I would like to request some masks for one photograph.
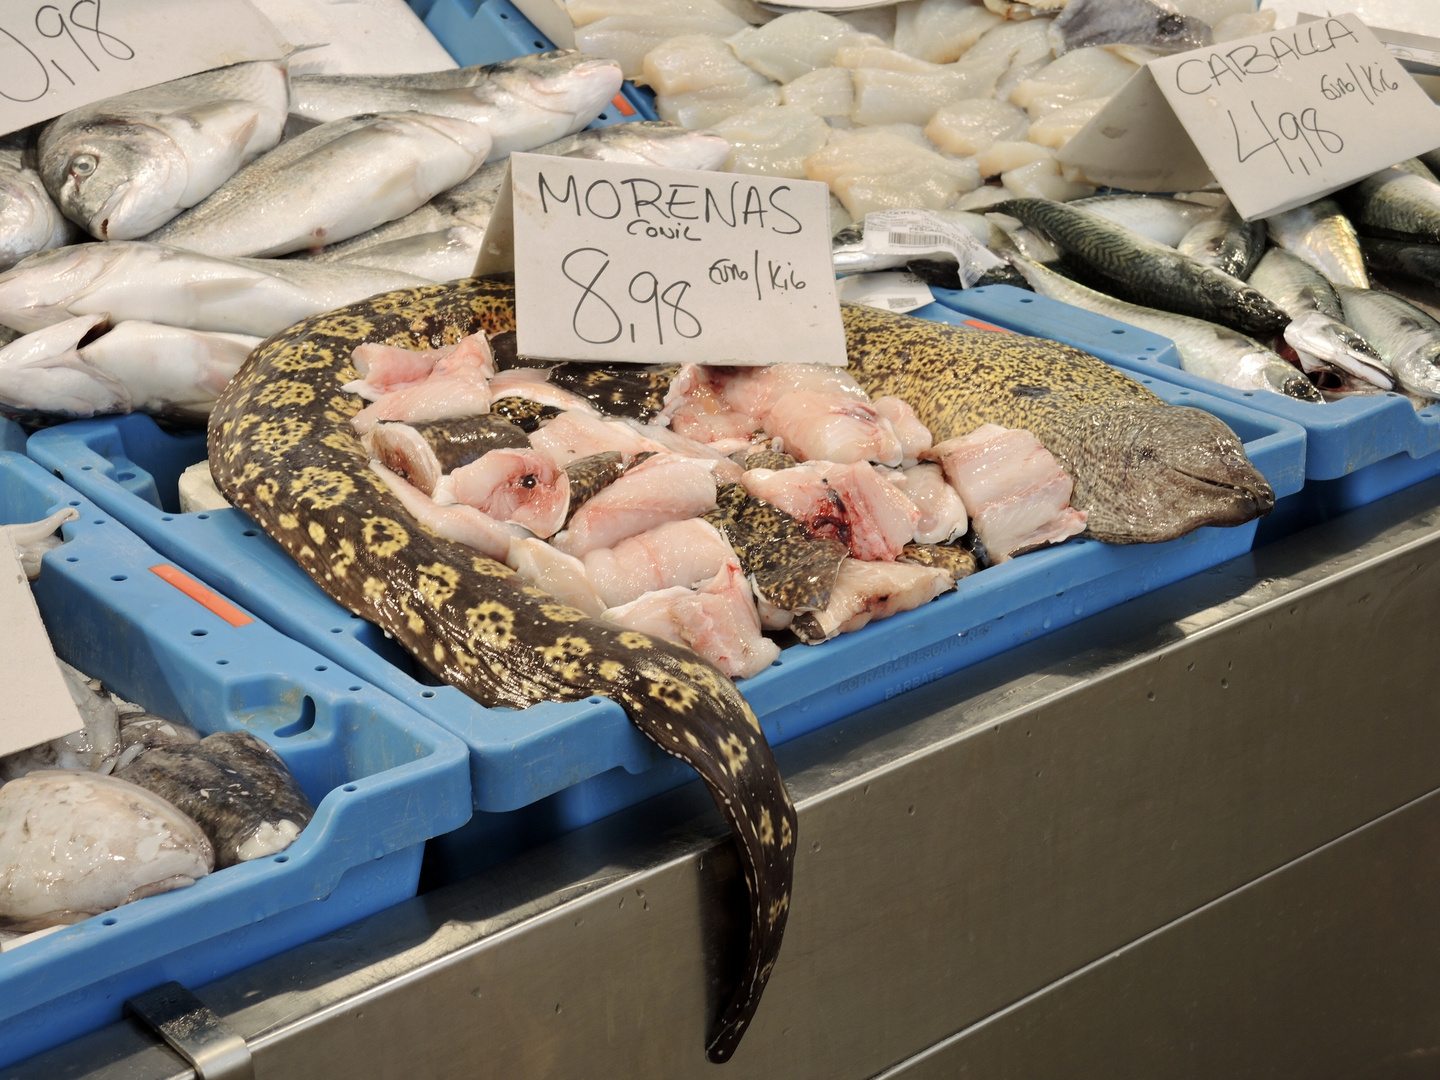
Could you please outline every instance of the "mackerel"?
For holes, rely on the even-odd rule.
[[[1373,274],[1391,274],[1433,287],[1440,282],[1440,245],[1418,243],[1370,237],[1360,237],[1360,244],[1367,266]]]
[[[1369,288],[1369,281],[1355,228],[1333,199],[1325,198],[1265,219],[1268,234],[1271,242],[1289,251],[1317,269],[1335,286],[1346,285],[1357,288]]]
[[[1341,193],[1341,198],[1358,230],[1368,235],[1414,242],[1440,243],[1440,184],[1402,168],[1392,167],[1363,180]]]
[[[1240,280],[1246,280],[1260,259],[1266,245],[1266,229],[1263,222],[1246,222],[1231,208],[1227,208],[1191,228],[1176,246],[1179,251],[1204,265],[1213,267]]]
[[[1428,398],[1440,398],[1440,323],[1423,311],[1399,297],[1376,290],[1364,290],[1341,286],[1337,289],[1348,322],[1375,348],[1405,391]]]

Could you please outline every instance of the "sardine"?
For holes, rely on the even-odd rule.
[[[36,171],[24,166],[21,151],[0,147],[0,271],[6,270],[28,256],[72,242],[78,231],[51,199]]]
[[[1372,175],[1340,193],[1339,197],[1359,232],[1369,235],[1414,242],[1440,243],[1440,184],[1397,166]]]
[[[1039,294],[1165,336],[1174,342],[1184,370],[1236,389],[1269,391],[1315,402],[1322,400],[1312,384],[1295,367],[1257,341],[1227,327],[1192,317],[1127,303],[1088,288],[1020,256],[1012,255],[1012,261]]]
[[[1264,219],[1271,242],[1289,251],[1316,268],[1335,286],[1347,285],[1357,288],[1369,288],[1369,281],[1355,228],[1333,199],[1326,198]]]
[[[348,265],[332,266],[297,260],[223,258],[136,240],[78,245],[38,255],[0,275],[0,323],[29,333],[79,315],[104,314],[114,321],[141,320],[190,329],[267,336],[305,317],[391,289],[422,284],[421,278],[395,271]]]
[[[242,335],[193,331],[137,321],[124,322],[84,343],[107,322],[103,314],[76,317],[21,338],[0,349],[0,404],[17,412],[51,418],[71,418],[140,411],[180,420],[204,420],[221,391],[261,338]]]
[[[1344,323],[1344,312],[1339,298],[1330,282],[1314,267],[1281,248],[1271,248],[1264,256],[1249,277],[1250,283],[1283,309],[1292,320],[1284,332],[1285,340],[1300,357],[1307,372],[1318,362],[1335,366],[1355,377],[1386,390],[1392,389],[1394,381],[1380,356],[1356,331]]]
[[[1068,265],[1080,279],[1121,299],[1217,323],[1250,335],[1280,334],[1287,320],[1283,312],[1252,287],[1231,276],[1086,211],[1046,200],[1019,199],[996,205],[996,211],[1018,218],[1026,225],[1041,231],[1062,251]]]
[[[1384,292],[1340,286],[1337,290],[1343,306],[1347,322],[1371,344],[1405,391],[1429,398],[1440,398],[1440,322],[1401,298]]]
[[[255,157],[275,146],[282,136],[288,108],[287,74],[283,62],[258,61],[217,69],[98,101],[62,115],[43,130],[39,143],[39,171],[48,190],[67,217],[99,239],[129,239],[144,236],[210,195]]]
[[[196,821],[214,847],[216,869],[283,851],[301,832],[314,815],[314,807],[279,755],[261,740],[246,731],[229,731],[209,735],[197,743],[171,742],[143,752],[116,775],[165,799]]]
[[[326,122],[363,113],[412,111],[462,120],[482,128],[492,139],[489,160],[499,160],[512,152],[526,151],[578,131],[594,120],[620,90],[622,77],[619,65],[613,60],[594,58],[578,52],[559,50],[486,65],[415,75],[296,75],[291,82],[291,112],[313,121]]]
[[[1266,244],[1266,228],[1263,222],[1246,222],[1231,207],[1192,227],[1176,246],[1179,251],[1204,265],[1213,267],[1240,280],[1247,280],[1264,252]]]
[[[149,236],[150,241],[224,257],[279,255],[345,239],[406,214],[474,173],[490,150],[490,137],[483,129],[464,121],[415,113],[364,114],[325,123],[294,137],[232,177],[200,205],[193,208]]]
[[[1049,37],[1056,55],[1085,46],[1129,44],[1140,46],[1161,54],[1179,52],[1213,44],[1211,25],[1198,18],[1173,12],[1147,0],[1070,0],[1050,26]]]

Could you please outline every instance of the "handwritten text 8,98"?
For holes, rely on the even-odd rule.
[[[31,102],[43,97],[51,88],[51,68],[73,86],[79,77],[102,72],[102,65],[132,60],[136,54],[129,44],[101,28],[101,0],[78,0],[66,8],[50,3],[39,4],[28,18],[14,20],[8,11],[0,25],[0,97],[13,102]]]
[[[607,344],[617,341],[626,330],[627,323],[596,288],[611,262],[608,252],[592,247],[583,247],[568,253],[561,262],[561,274],[582,290],[572,315],[572,330],[580,340],[593,344]],[[658,278],[651,272],[642,270],[631,277],[626,290],[629,299],[640,306],[652,306],[658,344],[665,345],[666,313],[672,336],[688,339],[698,338],[704,330],[696,317],[682,306],[691,282],[676,281],[662,287]],[[628,322],[629,340],[636,341],[636,323]]]

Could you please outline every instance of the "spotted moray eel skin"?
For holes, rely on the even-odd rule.
[[[349,360],[355,347],[368,341],[419,350],[441,347],[474,332],[500,333],[515,326],[513,284],[499,279],[467,279],[392,292],[304,320],[260,343],[222,394],[209,421],[211,473],[225,496],[247,513],[336,601],[387,630],[429,670],[484,705],[520,708],[543,701],[575,701],[595,694],[615,699],[648,739],[694,768],[708,787],[738,846],[750,903],[746,962],[739,986],[712,1027],[705,1053],[714,1063],[729,1060],[752,1018],[780,949],[788,914],[797,838],[797,817],[754,713],[726,675],[685,647],[592,619],[527,583],[503,564],[431,533],[412,518],[374,473],[349,421],[365,403],[341,387],[359,376]]]

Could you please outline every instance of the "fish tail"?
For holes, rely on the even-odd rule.
[[[633,723],[662,749],[687,763],[699,773],[736,842],[747,887],[750,920],[746,960],[738,986],[716,1021],[706,1045],[706,1058],[717,1064],[728,1061],[750,1024],[778,956],[788,916],[799,821],[771,751],[752,710],[731,684],[699,657],[665,664],[680,670],[648,674],[645,682],[652,688],[645,698],[628,695],[624,703]],[[658,709],[654,688],[659,686],[674,688]]]

